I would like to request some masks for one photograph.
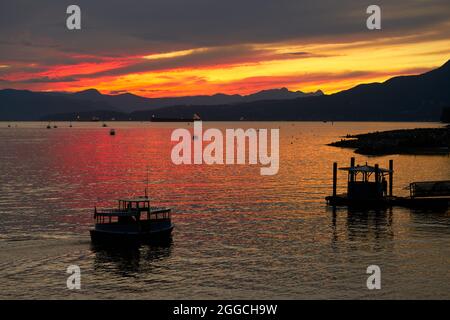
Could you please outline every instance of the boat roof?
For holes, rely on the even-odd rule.
[[[359,165],[352,167],[343,167],[338,169],[341,170],[352,172],[359,172],[372,173],[376,172],[376,170],[374,166],[370,166],[366,164],[367,165]],[[378,167],[379,172],[384,173],[389,172],[393,172],[393,170],[391,170],[379,167],[379,169]]]
[[[143,202],[150,201],[150,199],[149,197],[141,196],[142,197],[126,198],[118,199],[118,201],[127,202]]]

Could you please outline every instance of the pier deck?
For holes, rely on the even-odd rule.
[[[413,208],[448,208],[450,204],[450,196],[440,197],[400,197],[396,196],[386,197],[378,199],[366,199],[359,201],[356,199],[352,199],[348,198],[347,194],[341,194],[339,195],[326,197],[327,204],[334,206],[372,207],[386,207],[399,206]]]

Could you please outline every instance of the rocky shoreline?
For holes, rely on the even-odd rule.
[[[348,135],[339,141],[333,142],[327,145],[338,147],[355,149],[355,153],[366,155],[379,155],[402,154],[420,154],[435,155],[450,154],[450,125],[442,128],[429,128],[411,129],[395,130],[354,135]]]

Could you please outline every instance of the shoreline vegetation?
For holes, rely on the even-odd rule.
[[[447,108],[443,108],[441,118],[441,122],[448,123],[450,123],[450,107],[445,107]]]
[[[450,125],[440,128],[426,128],[408,129],[394,130],[353,135],[348,135],[339,141],[326,144],[330,146],[355,149],[354,152],[358,154],[378,156],[395,154],[424,155],[443,155],[450,154]]]

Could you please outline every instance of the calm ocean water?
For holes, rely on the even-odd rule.
[[[259,165],[220,166],[174,166],[170,160],[172,124],[130,123],[109,123],[110,128],[103,128],[97,123],[59,123],[57,129],[45,130],[47,123],[10,123],[0,123],[0,298],[61,298],[66,299],[99,298],[187,299],[192,298],[278,299],[321,298],[450,298],[450,212],[427,212],[398,208],[384,211],[354,212],[341,208],[335,212],[325,204],[324,197],[331,193],[332,162],[337,161],[343,166],[348,164],[353,152],[324,145],[348,134],[400,128],[435,127],[434,123],[334,123],[306,122],[288,123],[237,123],[204,123],[204,127],[235,128],[280,128],[280,170],[276,176],[260,176]],[[125,196],[143,194],[148,166],[150,179],[149,193],[156,204],[173,207],[175,228],[172,243],[162,246],[144,246],[126,249],[104,249],[91,246],[88,230],[91,226],[93,206],[116,205],[112,200]],[[371,157],[356,155],[357,163],[378,163],[384,168],[390,159],[395,159],[394,194],[407,195],[406,187],[410,181],[450,179],[450,158],[446,156],[412,156],[402,155]],[[382,273],[382,289],[370,291],[366,287],[366,267],[372,264],[380,265]],[[80,265],[82,289],[71,291],[66,288],[66,267],[72,264]],[[339,173],[339,187],[344,190],[346,176]],[[117,136],[107,134],[113,125]]]

